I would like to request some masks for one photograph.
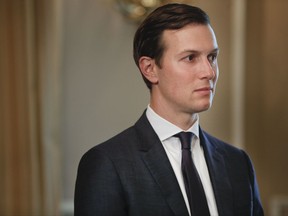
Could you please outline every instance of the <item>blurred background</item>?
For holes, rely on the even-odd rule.
[[[132,58],[132,43],[137,24],[138,15],[144,13],[139,7],[134,15],[129,15],[131,7],[127,12],[129,0],[0,0],[0,192],[0,216],[66,216],[73,215],[73,205],[74,187],[79,160],[84,153],[93,146],[107,139],[133,124],[148,105],[149,93]],[[185,3],[199,6],[209,14],[220,46],[220,55],[219,60],[220,74],[216,95],[212,109],[200,115],[200,124],[205,130],[221,139],[246,150],[254,163],[266,216],[288,216],[288,210],[288,137],[288,95],[287,91],[288,73],[287,63],[288,55],[288,0],[190,0]],[[135,3],[139,2],[152,7],[156,0],[130,1]]]

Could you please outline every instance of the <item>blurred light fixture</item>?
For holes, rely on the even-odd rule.
[[[186,0],[173,1],[171,0],[116,0],[117,6],[121,13],[122,13],[124,17],[131,21],[138,23],[144,19],[152,10],[159,6],[169,3],[180,3],[189,2]]]

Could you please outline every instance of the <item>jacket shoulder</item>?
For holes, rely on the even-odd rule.
[[[138,140],[136,131],[134,126],[128,128],[116,135],[103,142],[96,145],[90,149],[85,153],[85,155],[89,154],[93,154],[93,152],[101,152],[108,155],[113,155],[113,153],[121,154],[121,152],[127,151],[127,150],[136,148],[138,144]]]
[[[237,153],[241,153],[242,155],[243,150],[231,144],[220,139],[213,136],[205,131],[202,131],[204,139],[209,141],[210,144],[214,146],[212,147],[222,150],[231,152],[230,151]]]

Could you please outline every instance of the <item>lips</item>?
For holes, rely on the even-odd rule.
[[[208,92],[212,91],[213,93],[213,88],[209,86],[210,87],[202,87],[195,90],[195,92],[207,92],[210,91]]]

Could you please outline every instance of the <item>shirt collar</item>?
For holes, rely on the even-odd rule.
[[[173,136],[178,133],[183,131],[182,129],[168,121],[160,116],[148,105],[146,112],[146,115],[148,119],[154,130],[158,136],[161,141],[163,141]],[[195,136],[199,138],[199,117],[200,116],[196,115],[196,120],[194,124],[186,131],[188,132],[192,132]]]

